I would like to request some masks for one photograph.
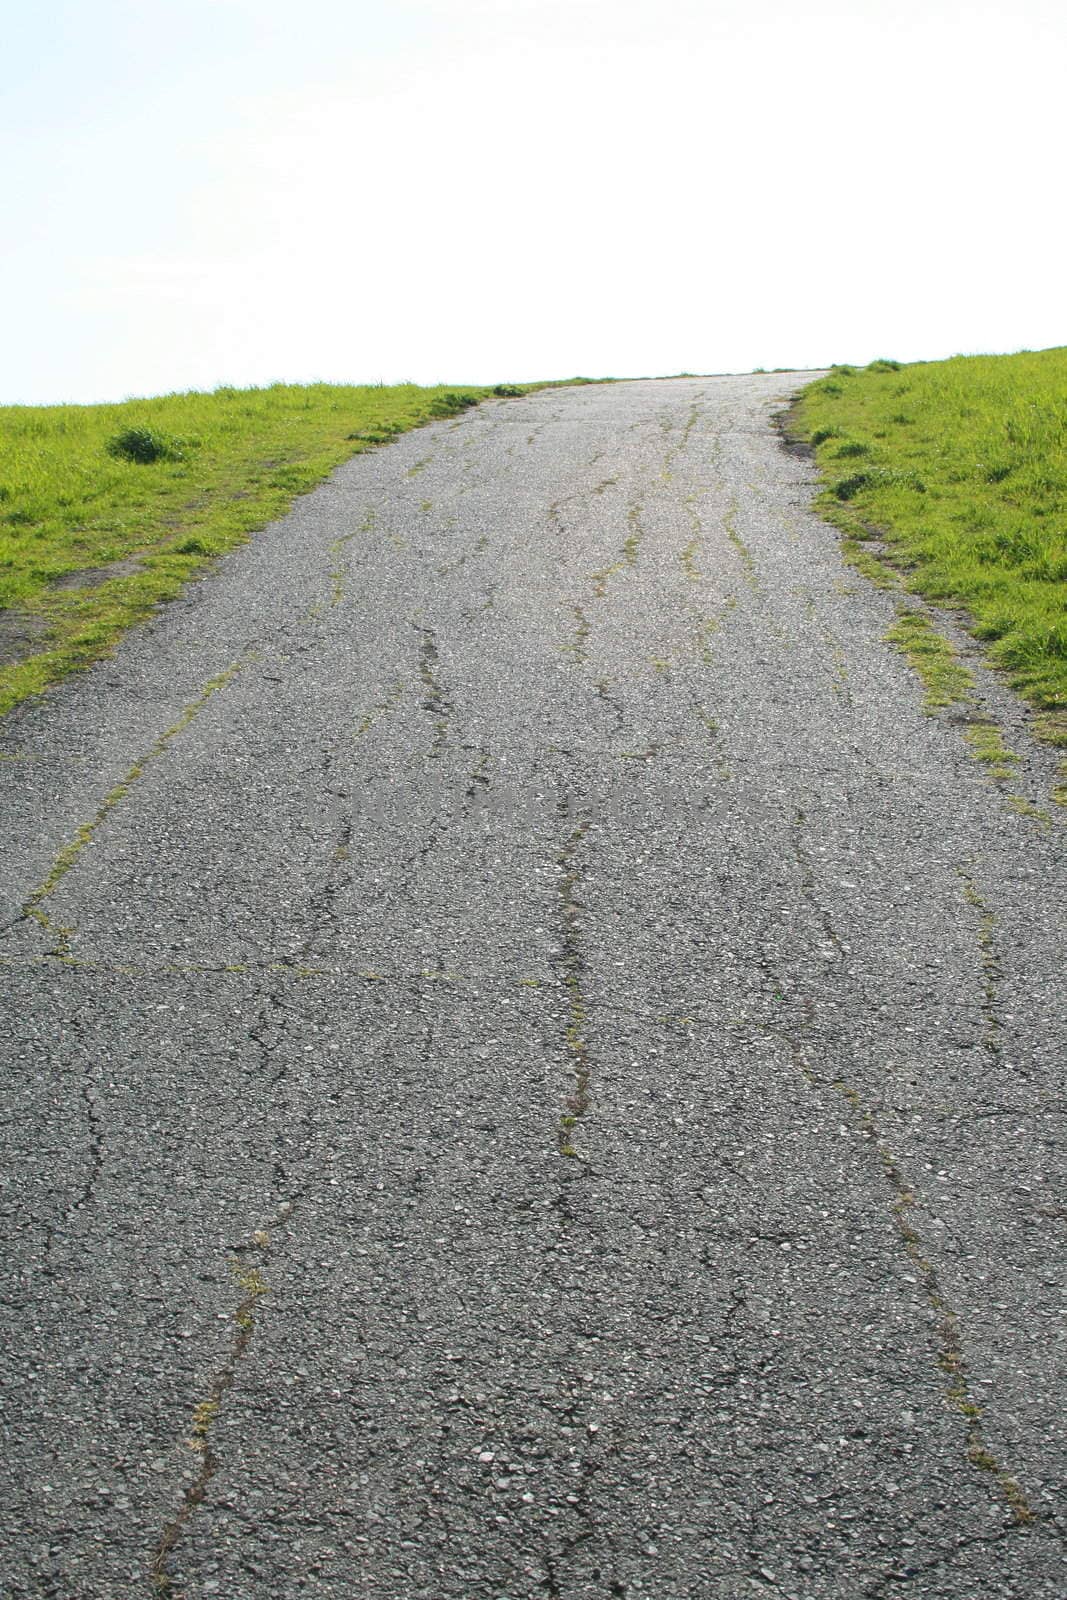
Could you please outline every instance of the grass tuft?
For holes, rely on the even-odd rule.
[[[912,490],[925,495],[926,487],[922,480],[913,472],[875,466],[836,482],[832,487],[832,492],[839,501],[852,500],[864,490],[893,487]],[[865,449],[849,453],[856,454],[868,453]],[[838,450],[838,456],[846,452]]]
[[[849,440],[839,446],[834,453],[835,457],[839,459],[857,458],[866,456],[870,454],[870,446],[862,442]]]
[[[187,441],[174,438],[158,430],[142,426],[125,429],[106,442],[105,449],[110,456],[144,465],[162,461],[181,461],[185,459]]]
[[[476,393],[471,391],[447,391],[439,395],[431,402],[430,411],[434,417],[448,417],[457,415],[476,405],[486,392],[483,390]]]

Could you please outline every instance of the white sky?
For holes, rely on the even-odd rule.
[[[0,403],[111,399],[181,389],[285,380],[487,382],[582,374],[622,376],[922,358],[1064,344],[1066,5],[1056,0],[258,0],[0,0],[3,25]]]

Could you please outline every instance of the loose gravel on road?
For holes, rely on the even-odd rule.
[[[780,446],[771,419],[804,378],[778,375],[598,385],[491,403],[354,460],[89,673],[8,717],[0,732],[5,826],[0,871],[3,1428],[0,1593],[6,1600],[295,1600],[897,1600],[1060,1600],[1067,1593],[1063,1151],[1067,889],[1061,823],[1021,812],[971,758],[960,726],[922,713],[922,689],[884,639],[894,605],[841,562],[835,534],[810,513],[812,466]]]

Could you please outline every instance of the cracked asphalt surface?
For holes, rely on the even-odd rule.
[[[3,723],[2,985],[3,1453],[0,1595],[55,1600],[290,1600],[297,1595],[380,1600],[725,1600],[753,1596],[814,1600],[1063,1600],[1064,1559],[1063,1099],[1064,828],[1015,814],[883,639],[893,604],[841,563],[835,535],[809,512],[812,467],[779,446],[770,419],[804,378],[787,374],[552,390],[486,406],[353,461],[96,668]]]

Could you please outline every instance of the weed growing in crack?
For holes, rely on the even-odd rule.
[[[699,416],[699,403],[694,401],[691,406],[678,443],[668,448],[664,458],[664,463],[661,475],[663,482],[670,482],[673,476],[673,465],[678,456],[684,452],[688,444],[690,436]],[[663,423],[664,433],[670,432],[672,424],[666,418]]]

